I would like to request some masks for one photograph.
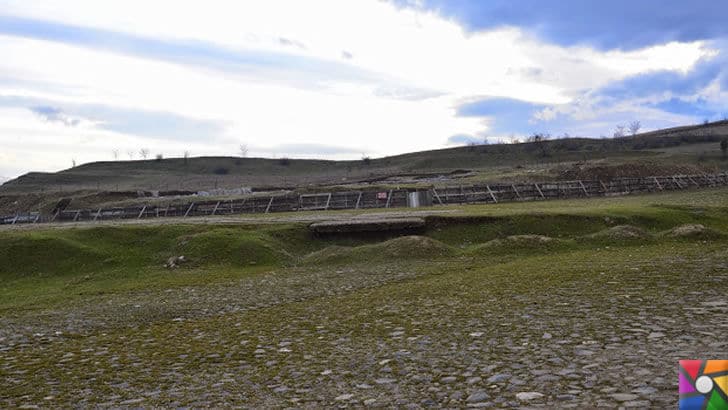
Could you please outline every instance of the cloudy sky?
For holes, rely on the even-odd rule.
[[[237,155],[240,144],[248,145],[249,155],[353,159],[444,147],[487,139],[493,141],[540,132],[596,137],[613,133],[614,125],[640,119],[645,130],[728,117],[728,2],[713,0],[592,0],[493,0],[485,1],[445,0],[264,0],[260,1],[108,0],[0,0],[0,176],[13,177],[29,171],[56,171],[77,163],[104,160],[138,158],[141,147],[171,158],[189,150],[193,155]]]

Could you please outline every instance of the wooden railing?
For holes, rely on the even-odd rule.
[[[364,190],[299,194],[291,193],[266,196],[255,196],[226,200],[205,200],[174,205],[170,204],[161,206],[150,204],[130,207],[62,210],[48,216],[37,212],[26,212],[0,217],[0,224],[95,221],[122,219],[137,219],[167,217],[189,217],[300,211],[382,208],[408,207],[408,193],[414,189],[401,189],[379,190]],[[535,183],[505,183],[436,187],[421,190],[429,190],[433,205],[510,202],[623,195],[640,193],[728,186],[728,173],[717,174],[678,175],[626,178],[620,178],[607,181],[593,180],[554,181]]]

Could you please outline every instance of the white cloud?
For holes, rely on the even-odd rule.
[[[482,119],[456,117],[456,107],[461,102],[484,96],[500,96],[547,104],[569,104],[577,93],[630,75],[660,69],[686,71],[701,57],[713,52],[701,43],[675,43],[629,52],[602,52],[584,47],[561,47],[543,43],[514,28],[467,34],[457,23],[429,12],[397,8],[388,2],[360,0],[343,2],[336,0],[239,2],[230,0],[213,2],[157,0],[95,1],[88,0],[48,1],[0,1],[0,9],[7,15],[39,19],[162,39],[203,41],[241,53],[255,50],[309,58],[350,67],[353,72],[335,76],[322,71],[315,86],[302,87],[309,79],[283,58],[278,64],[220,70],[214,66],[184,64],[53,42],[0,35],[0,76],[24,81],[0,84],[0,95],[38,98],[62,104],[99,104],[129,109],[159,111],[204,121],[218,121],[227,124],[225,131],[211,141],[183,142],[171,149],[168,143],[150,149],[178,155],[187,148],[195,154],[235,154],[238,143],[247,142],[257,155],[281,154],[275,147],[311,144],[361,149],[375,156],[444,146],[452,134],[485,135],[489,122]],[[73,153],[79,162],[110,158],[111,149],[155,144],[138,136],[115,133],[90,126],[83,129],[84,138],[75,127],[63,130],[27,112],[0,109],[0,141],[6,146],[11,135],[22,135],[34,152],[44,151],[43,142],[57,146],[28,163],[23,156],[29,149],[12,145],[2,173],[62,169]],[[330,153],[329,158],[352,158],[347,153]],[[79,149],[79,138],[91,139]]]

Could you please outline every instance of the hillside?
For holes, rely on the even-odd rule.
[[[161,191],[170,194],[187,194],[215,189],[249,187],[256,191],[291,189],[320,190],[332,185],[354,187],[373,184],[394,186],[409,185],[460,184],[487,181],[530,181],[534,180],[608,178],[627,176],[644,176],[660,174],[711,172],[728,168],[728,162],[722,159],[718,141],[728,136],[728,120],[707,124],[667,129],[619,139],[572,138],[512,144],[475,145],[411,153],[367,160],[335,161],[304,159],[279,159],[224,157],[171,158],[158,160],[110,161],[89,163],[54,173],[31,172],[0,186],[0,211],[8,213],[52,205],[61,197],[79,198],[80,204],[89,206],[137,197],[137,191]]]

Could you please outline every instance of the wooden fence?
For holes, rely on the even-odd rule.
[[[410,194],[415,189],[390,189],[331,192],[311,194],[290,193],[267,196],[256,196],[227,200],[197,201],[179,205],[147,205],[119,208],[80,209],[74,210],[60,209],[49,215],[33,212],[18,213],[14,215],[0,217],[0,224],[94,221],[167,217],[186,217],[304,211],[408,207]],[[722,186],[728,186],[728,172],[718,174],[678,175],[614,179],[609,181],[591,180],[557,181],[534,183],[506,183],[439,187],[419,190],[429,192],[423,197],[431,198],[432,203],[419,203],[420,206],[453,204],[490,203],[607,196]]]

